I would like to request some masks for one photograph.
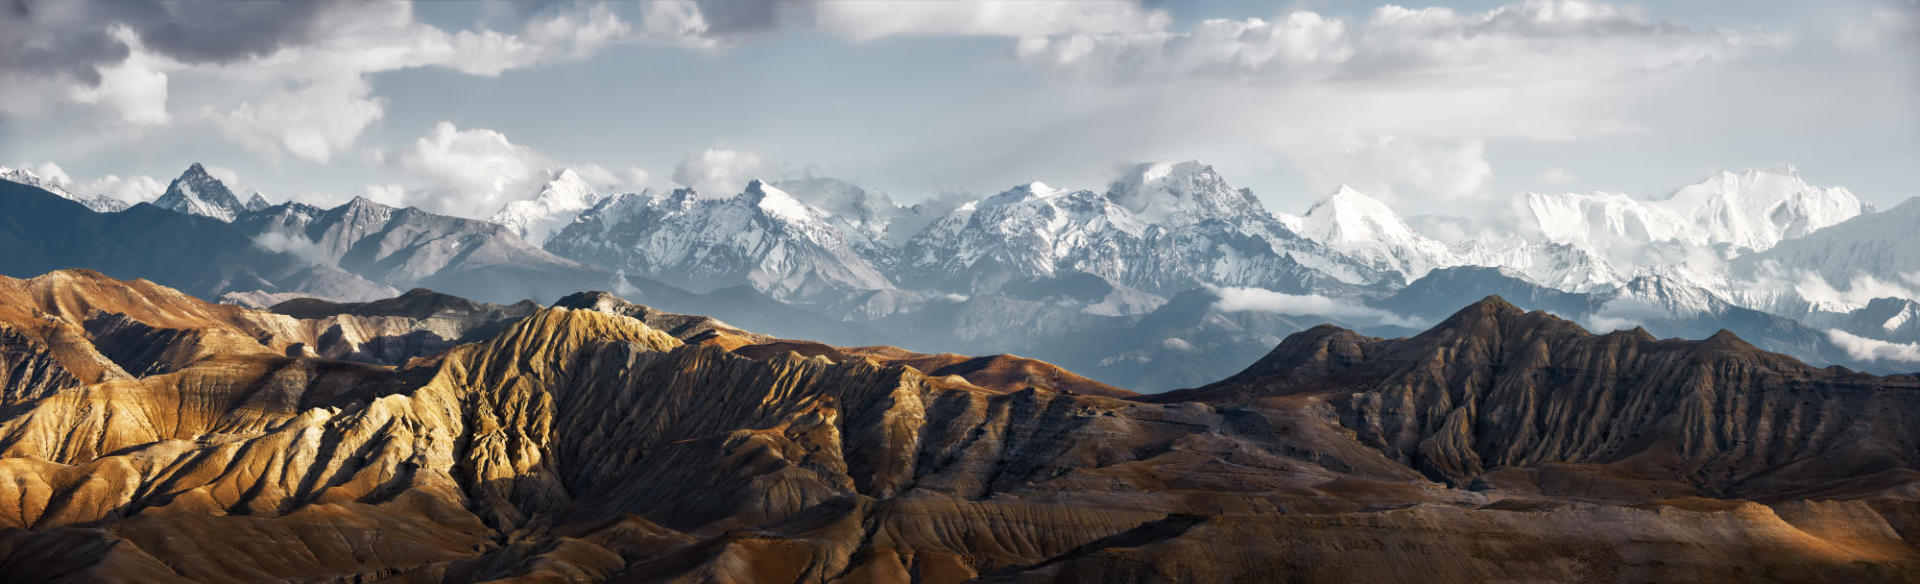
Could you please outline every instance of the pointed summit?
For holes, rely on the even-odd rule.
[[[164,194],[154,202],[155,206],[186,214],[208,217],[231,222],[240,214],[251,210],[249,206],[241,201],[224,183],[209,174],[201,163],[195,162],[170,184]]]
[[[1341,185],[1334,192],[1311,207],[1303,217],[1302,226],[1306,236],[1328,243],[1364,241],[1405,241],[1419,236],[1387,205],[1347,185]]]
[[[760,180],[751,180],[742,195],[748,201],[771,217],[788,222],[819,222],[819,215],[812,208],[786,192]]]
[[[592,208],[606,199],[575,171],[570,168],[564,168],[553,172],[538,192],[528,199],[511,201],[502,206],[489,220],[507,227],[514,233],[537,246],[543,244],[551,235],[572,222],[582,212]]]
[[[254,191],[249,199],[245,204],[245,208],[250,211],[256,211],[268,208],[271,204],[260,192]]]

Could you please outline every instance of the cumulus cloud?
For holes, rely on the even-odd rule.
[[[1920,344],[1891,342],[1859,336],[1836,329],[1829,329],[1827,333],[1830,341],[1844,350],[1854,359],[1864,361],[1891,361],[1907,363],[1920,363]]]
[[[485,29],[449,31],[416,20],[410,2],[149,2],[23,0],[0,16],[0,79],[11,89],[0,96],[0,114],[30,116],[64,113],[62,105],[77,104],[112,113],[121,124],[158,125],[175,121],[180,110],[169,104],[169,84],[184,77],[219,83],[225,90],[188,112],[216,127],[223,136],[270,157],[283,154],[325,163],[384,115],[385,101],[372,94],[368,74],[433,66],[486,77],[554,61],[584,58],[613,43],[638,40],[644,35],[603,3],[581,4],[535,13],[511,33]]]
[[[284,152],[294,156],[324,163],[336,152],[352,144],[365,128],[384,116],[385,101],[371,96],[371,88],[366,79],[357,76],[312,82],[301,87],[279,89],[257,100],[243,103],[229,111],[217,111],[210,107],[203,112],[229,139],[271,156]]]
[[[714,148],[686,156],[676,166],[671,180],[676,183],[694,188],[696,192],[707,198],[726,198],[743,191],[749,181],[760,177],[769,170],[757,154],[748,151]]]
[[[1423,322],[1386,311],[1365,306],[1352,301],[1332,298],[1317,294],[1297,295],[1250,287],[1215,287],[1213,291],[1219,296],[1214,308],[1227,312],[1259,311],[1295,315],[1312,315],[1347,320],[1356,320],[1371,324],[1411,327],[1422,326]]]
[[[565,164],[528,146],[514,143],[502,132],[484,128],[462,128],[443,120],[403,151],[375,154],[378,160],[407,178],[412,185],[389,184],[369,187],[368,198],[386,204],[419,206],[432,211],[470,217],[488,217],[508,202],[537,196],[541,186],[560,168],[571,168],[596,189],[636,189],[649,183],[650,175],[640,168],[611,169],[592,163]]]
[[[1477,13],[1463,13],[1444,7],[1412,9],[1391,5],[1376,8],[1364,21],[1355,22],[1307,11],[1291,11],[1273,19],[1207,20],[1184,32],[1087,33],[1024,39],[1016,49],[1020,58],[1079,76],[1115,80],[1168,80],[1195,77],[1224,77],[1262,81],[1344,80],[1459,83],[1467,78],[1481,83],[1529,84],[1618,75],[1728,59],[1757,47],[1782,46],[1790,40],[1784,36],[1748,30],[1700,29],[1648,19],[1639,8],[1573,0],[1532,0]]]

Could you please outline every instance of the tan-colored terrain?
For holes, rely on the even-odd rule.
[[[30,581],[225,582],[318,581],[431,582],[1051,582],[1920,581],[1916,380],[1815,369],[1727,338],[1665,342],[1626,332],[1598,336],[1490,298],[1416,338],[1376,340],[1329,328],[1298,334],[1238,377],[1178,394],[1126,399],[1034,383],[1012,391],[835,348],[740,350],[773,342],[708,319],[670,315],[603,298],[535,311],[482,340],[397,367],[320,358],[296,349],[344,322],[345,313],[313,319],[210,305],[153,285],[65,271],[34,279],[0,281],[0,371],[7,374],[0,423],[0,579]]]

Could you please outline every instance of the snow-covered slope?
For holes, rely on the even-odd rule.
[[[1397,272],[1410,281],[1418,278],[1435,268],[1455,264],[1446,245],[1416,232],[1391,209],[1382,202],[1343,184],[1335,192],[1316,203],[1297,222],[1301,234],[1355,260],[1382,270]]]
[[[126,209],[130,205],[119,199],[104,194],[80,195],[71,191],[71,186],[50,177],[44,177],[29,169],[23,168],[16,169],[0,166],[0,180],[12,182],[42,189],[64,198],[76,201],[96,212],[113,212]]]
[[[1734,259],[1729,272],[1734,279],[1770,279],[1803,280],[1809,274],[1819,276],[1826,285],[1839,290],[1849,290],[1859,281],[1866,278],[1911,288],[1920,288],[1920,196],[1883,211],[1864,214],[1800,238],[1784,241],[1766,250]],[[1829,309],[1849,309],[1858,307],[1825,306]],[[1826,299],[1806,298],[1814,303]]]
[[[201,164],[195,162],[184,173],[170,183],[166,191],[153,203],[157,206],[182,213],[213,218],[230,222],[238,215],[249,210],[247,204],[243,203],[228,187],[208,173]]]
[[[1664,241],[1674,241],[1689,245],[1727,244],[1737,250],[1765,250],[1787,239],[1804,236],[1862,213],[1865,205],[1843,187],[1822,188],[1808,185],[1791,166],[1735,173],[1723,171],[1698,183],[1681,188],[1663,200],[1642,200],[1618,194],[1530,194],[1527,200],[1528,220],[1548,240],[1600,250],[1619,250]]]
[[[1190,225],[1204,220],[1215,219],[1237,224],[1266,221],[1271,219],[1250,191],[1233,187],[1209,166],[1196,161],[1175,163],[1161,162],[1136,165],[1110,185],[1107,198],[1127,211],[1141,223],[1174,227]]]
[[[938,220],[904,246],[901,267],[904,278],[967,293],[992,291],[1009,282],[1078,272],[1097,275],[1115,284],[1164,296],[1204,285],[1254,286],[1295,292],[1364,283],[1378,276],[1368,267],[1297,235],[1264,210],[1248,192],[1230,186],[1205,164],[1189,163],[1136,165],[1104,194],[1091,191],[1058,189],[1039,182],[1022,185],[984,200],[964,206]]]
[[[554,173],[535,196],[529,199],[508,202],[488,220],[507,226],[512,231],[534,245],[541,245],[553,234],[572,222],[577,215],[605,199],[572,169],[563,169]]]
[[[711,289],[745,284],[781,300],[820,300],[851,290],[892,289],[892,283],[853,249],[840,229],[829,223],[819,211],[773,186],[754,180],[743,193],[727,199],[702,199],[690,188],[664,193],[628,194],[607,198],[548,240],[546,249],[562,256],[635,275],[656,276],[679,285]]]

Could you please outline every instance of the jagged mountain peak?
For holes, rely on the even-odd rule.
[[[571,168],[561,168],[549,172],[549,179],[541,185],[540,190],[529,198],[507,202],[487,220],[503,225],[516,234],[536,245],[540,245],[554,233],[574,220],[578,214],[593,207],[607,199]]]
[[[1143,222],[1153,224],[1165,223],[1184,224],[1210,218],[1229,220],[1266,217],[1266,212],[1249,191],[1233,187],[1209,165],[1190,160],[1182,162],[1159,162],[1136,164],[1109,186],[1108,197]]]
[[[230,222],[240,214],[250,210],[247,204],[240,199],[221,181],[209,173],[201,163],[195,161],[177,178],[172,181],[165,192],[153,203],[157,206],[185,214],[204,216]]]
[[[977,207],[985,207],[1007,205],[1048,198],[1072,192],[1066,189],[1055,188],[1040,181],[1033,181],[1028,183],[1017,185],[1007,190],[983,200]]]
[[[763,212],[769,217],[792,223],[812,223],[821,221],[821,214],[810,206],[782,190],[760,180],[751,180],[741,195],[742,200]]]

